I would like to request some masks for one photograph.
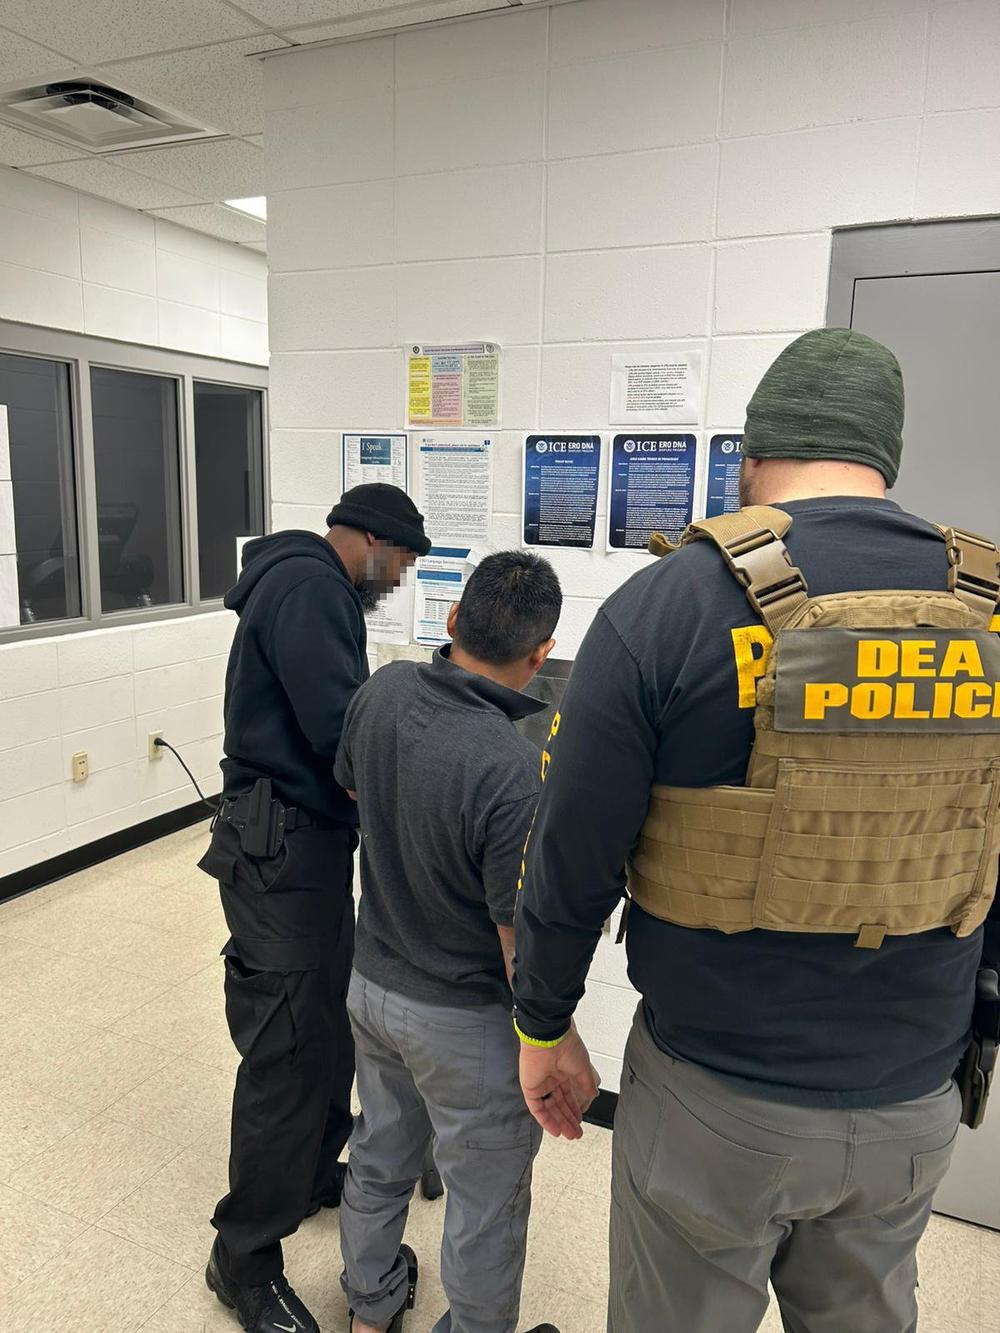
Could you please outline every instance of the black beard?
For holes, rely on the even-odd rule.
[[[378,609],[381,597],[371,583],[364,581],[355,586],[361,601],[364,612],[369,615]]]

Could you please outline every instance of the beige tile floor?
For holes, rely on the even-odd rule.
[[[218,953],[226,935],[214,887],[194,866],[206,833],[199,827],[0,906],[0,1333],[134,1333],[233,1333],[236,1325],[204,1288],[201,1273],[212,1238],[207,1219],[225,1185],[229,1102],[235,1059],[225,1027]],[[581,1144],[547,1141],[540,1157],[521,1327],[551,1319],[566,1333],[596,1333],[604,1328],[610,1134],[590,1128]],[[935,1218],[922,1247],[921,1333],[1000,1333],[1000,1235]],[[347,1328],[339,1281],[337,1214],[328,1212],[304,1225],[288,1246],[288,1273],[328,1333]],[[407,1333],[428,1333],[446,1303],[434,1267],[444,1206],[416,1202],[407,1234],[425,1261],[417,1308],[407,1321]],[[781,1333],[773,1307],[762,1329]]]

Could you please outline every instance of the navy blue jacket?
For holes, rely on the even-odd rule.
[[[564,696],[519,894],[515,993],[519,1023],[527,1034],[543,1039],[562,1034],[581,994],[602,924],[624,892],[624,865],[644,821],[652,783],[692,787],[744,783],[753,739],[753,704],[740,706],[732,629],[760,623],[713,544],[700,541],[634,575],[600,610],[582,646]],[[632,905],[628,933],[629,978],[643,997],[652,1037],[669,1053],[755,1085],[771,1098],[809,1104],[866,1108],[906,1100],[945,1084],[968,1039],[976,971],[984,948],[984,930],[960,940],[947,930],[886,939],[880,950],[855,949],[852,936],[755,930],[732,935],[680,927],[654,918]],[[797,501],[781,505],[794,519],[785,543],[814,595],[865,589],[944,589],[948,572],[944,543],[934,527],[888,501],[848,497]],[[995,903],[986,932],[989,958],[1000,959],[1000,913]]]

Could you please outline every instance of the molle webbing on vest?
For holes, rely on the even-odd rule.
[[[786,513],[758,508],[691,526],[684,540],[711,538],[776,637],[758,688],[754,745],[745,787],[685,788],[654,786],[647,818],[629,867],[629,891],[643,910],[679,925],[731,933],[755,928],[855,935],[859,947],[879,947],[885,934],[910,934],[945,927],[965,937],[984,921],[995,891],[1000,840],[1000,737],[995,730],[950,732],[776,731],[774,725],[775,680],[781,653],[780,629],[939,629],[959,634],[987,626],[1000,594],[997,548],[968,534],[941,529],[949,548],[950,591],[844,593],[810,600],[803,578],[787,558],[780,538],[792,522]],[[755,559],[767,546],[780,548],[780,565],[770,553]]]
[[[945,926],[967,936],[985,920],[995,887],[1000,838],[996,811],[1000,796],[1000,760],[966,758],[955,751],[983,738],[942,737],[952,752],[950,759],[924,765],[922,772],[888,773],[889,765],[825,760],[786,767],[776,790],[752,787],[691,789],[654,786],[649,813],[630,866],[629,890],[643,910],[677,924],[733,932],[754,928],[858,934],[865,924],[877,924],[892,934],[910,934]],[[821,737],[828,744],[842,738]]]

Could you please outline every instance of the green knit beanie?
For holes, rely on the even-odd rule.
[[[743,449],[746,457],[815,460],[843,460],[877,468],[891,488],[897,477],[901,457],[904,398],[901,370],[896,357],[885,346],[859,332],[844,328],[821,328],[806,333],[789,345],[768,368],[748,404]]]

